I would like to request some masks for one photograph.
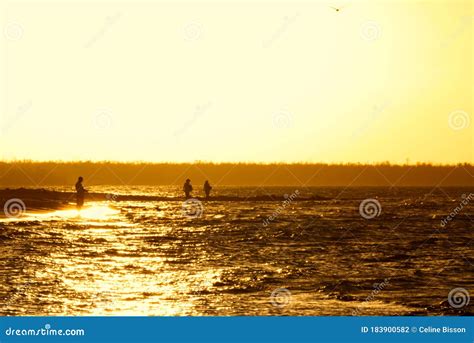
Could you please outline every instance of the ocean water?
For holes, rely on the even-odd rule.
[[[130,194],[180,196],[180,187],[117,187],[95,186],[90,191],[104,193],[107,201],[88,202],[79,215],[74,209],[35,213],[27,210],[21,217],[0,219],[0,315],[219,315],[407,315],[472,314],[472,302],[466,302],[474,291],[474,251],[473,246],[474,188],[431,188],[256,188],[221,187],[212,194],[240,197],[239,201],[121,201],[121,195]],[[249,201],[248,196],[272,194],[281,200],[269,201]],[[306,196],[321,195],[321,200],[302,201]]]

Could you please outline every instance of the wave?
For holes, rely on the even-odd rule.
[[[76,192],[65,192],[42,189],[31,189],[25,188],[11,189],[7,189],[0,190],[0,207],[3,207],[8,200],[17,198],[22,200],[28,209],[42,210],[57,209],[69,206],[75,202]],[[266,195],[238,196],[217,195],[208,198],[198,197],[192,198],[200,201],[213,202],[217,201],[222,202],[257,202],[312,201],[318,201],[331,200],[330,198],[317,195],[312,195],[304,197],[295,197],[289,198],[288,195],[276,194],[270,194]],[[95,192],[86,194],[86,201],[107,201],[111,202],[132,201],[141,202],[152,201],[181,202],[187,199],[181,196],[144,195],[128,194],[120,194],[100,193]]]

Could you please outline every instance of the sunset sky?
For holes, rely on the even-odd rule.
[[[69,160],[169,161],[338,162],[426,162],[443,163],[474,162],[473,73],[473,1],[446,1],[405,1],[299,2],[295,1],[187,2],[142,1],[62,2],[1,2],[2,43],[1,48],[1,74],[0,159]],[[343,8],[337,12],[331,6]]]

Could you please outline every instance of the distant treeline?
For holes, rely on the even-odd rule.
[[[414,186],[474,186],[474,166],[470,164],[442,165],[419,164],[415,165],[391,165],[387,163],[374,165],[352,164],[280,164],[224,163],[218,164],[201,162],[176,164],[168,163],[129,163],[107,162],[38,162],[23,161],[19,162],[0,162],[0,187],[38,187],[56,185],[69,185],[74,184],[78,176],[84,176],[86,185],[171,185],[182,184],[186,178],[190,178],[195,185],[200,184],[207,179],[213,184],[224,185],[272,186]]]

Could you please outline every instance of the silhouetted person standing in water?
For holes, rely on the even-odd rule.
[[[84,200],[85,192],[87,192],[86,188],[85,190],[82,184],[83,180],[83,178],[81,175],[78,179],[78,180],[75,185],[76,191],[76,200],[77,208],[79,211],[82,207],[84,203]]]
[[[212,186],[210,185],[208,180],[206,180],[204,184],[204,187],[203,188],[207,199],[208,198],[209,198],[211,190],[212,190]]]
[[[193,188],[191,184],[190,178],[189,180],[188,178],[183,186],[183,190],[185,194],[186,199],[190,198],[190,193],[192,192]]]

